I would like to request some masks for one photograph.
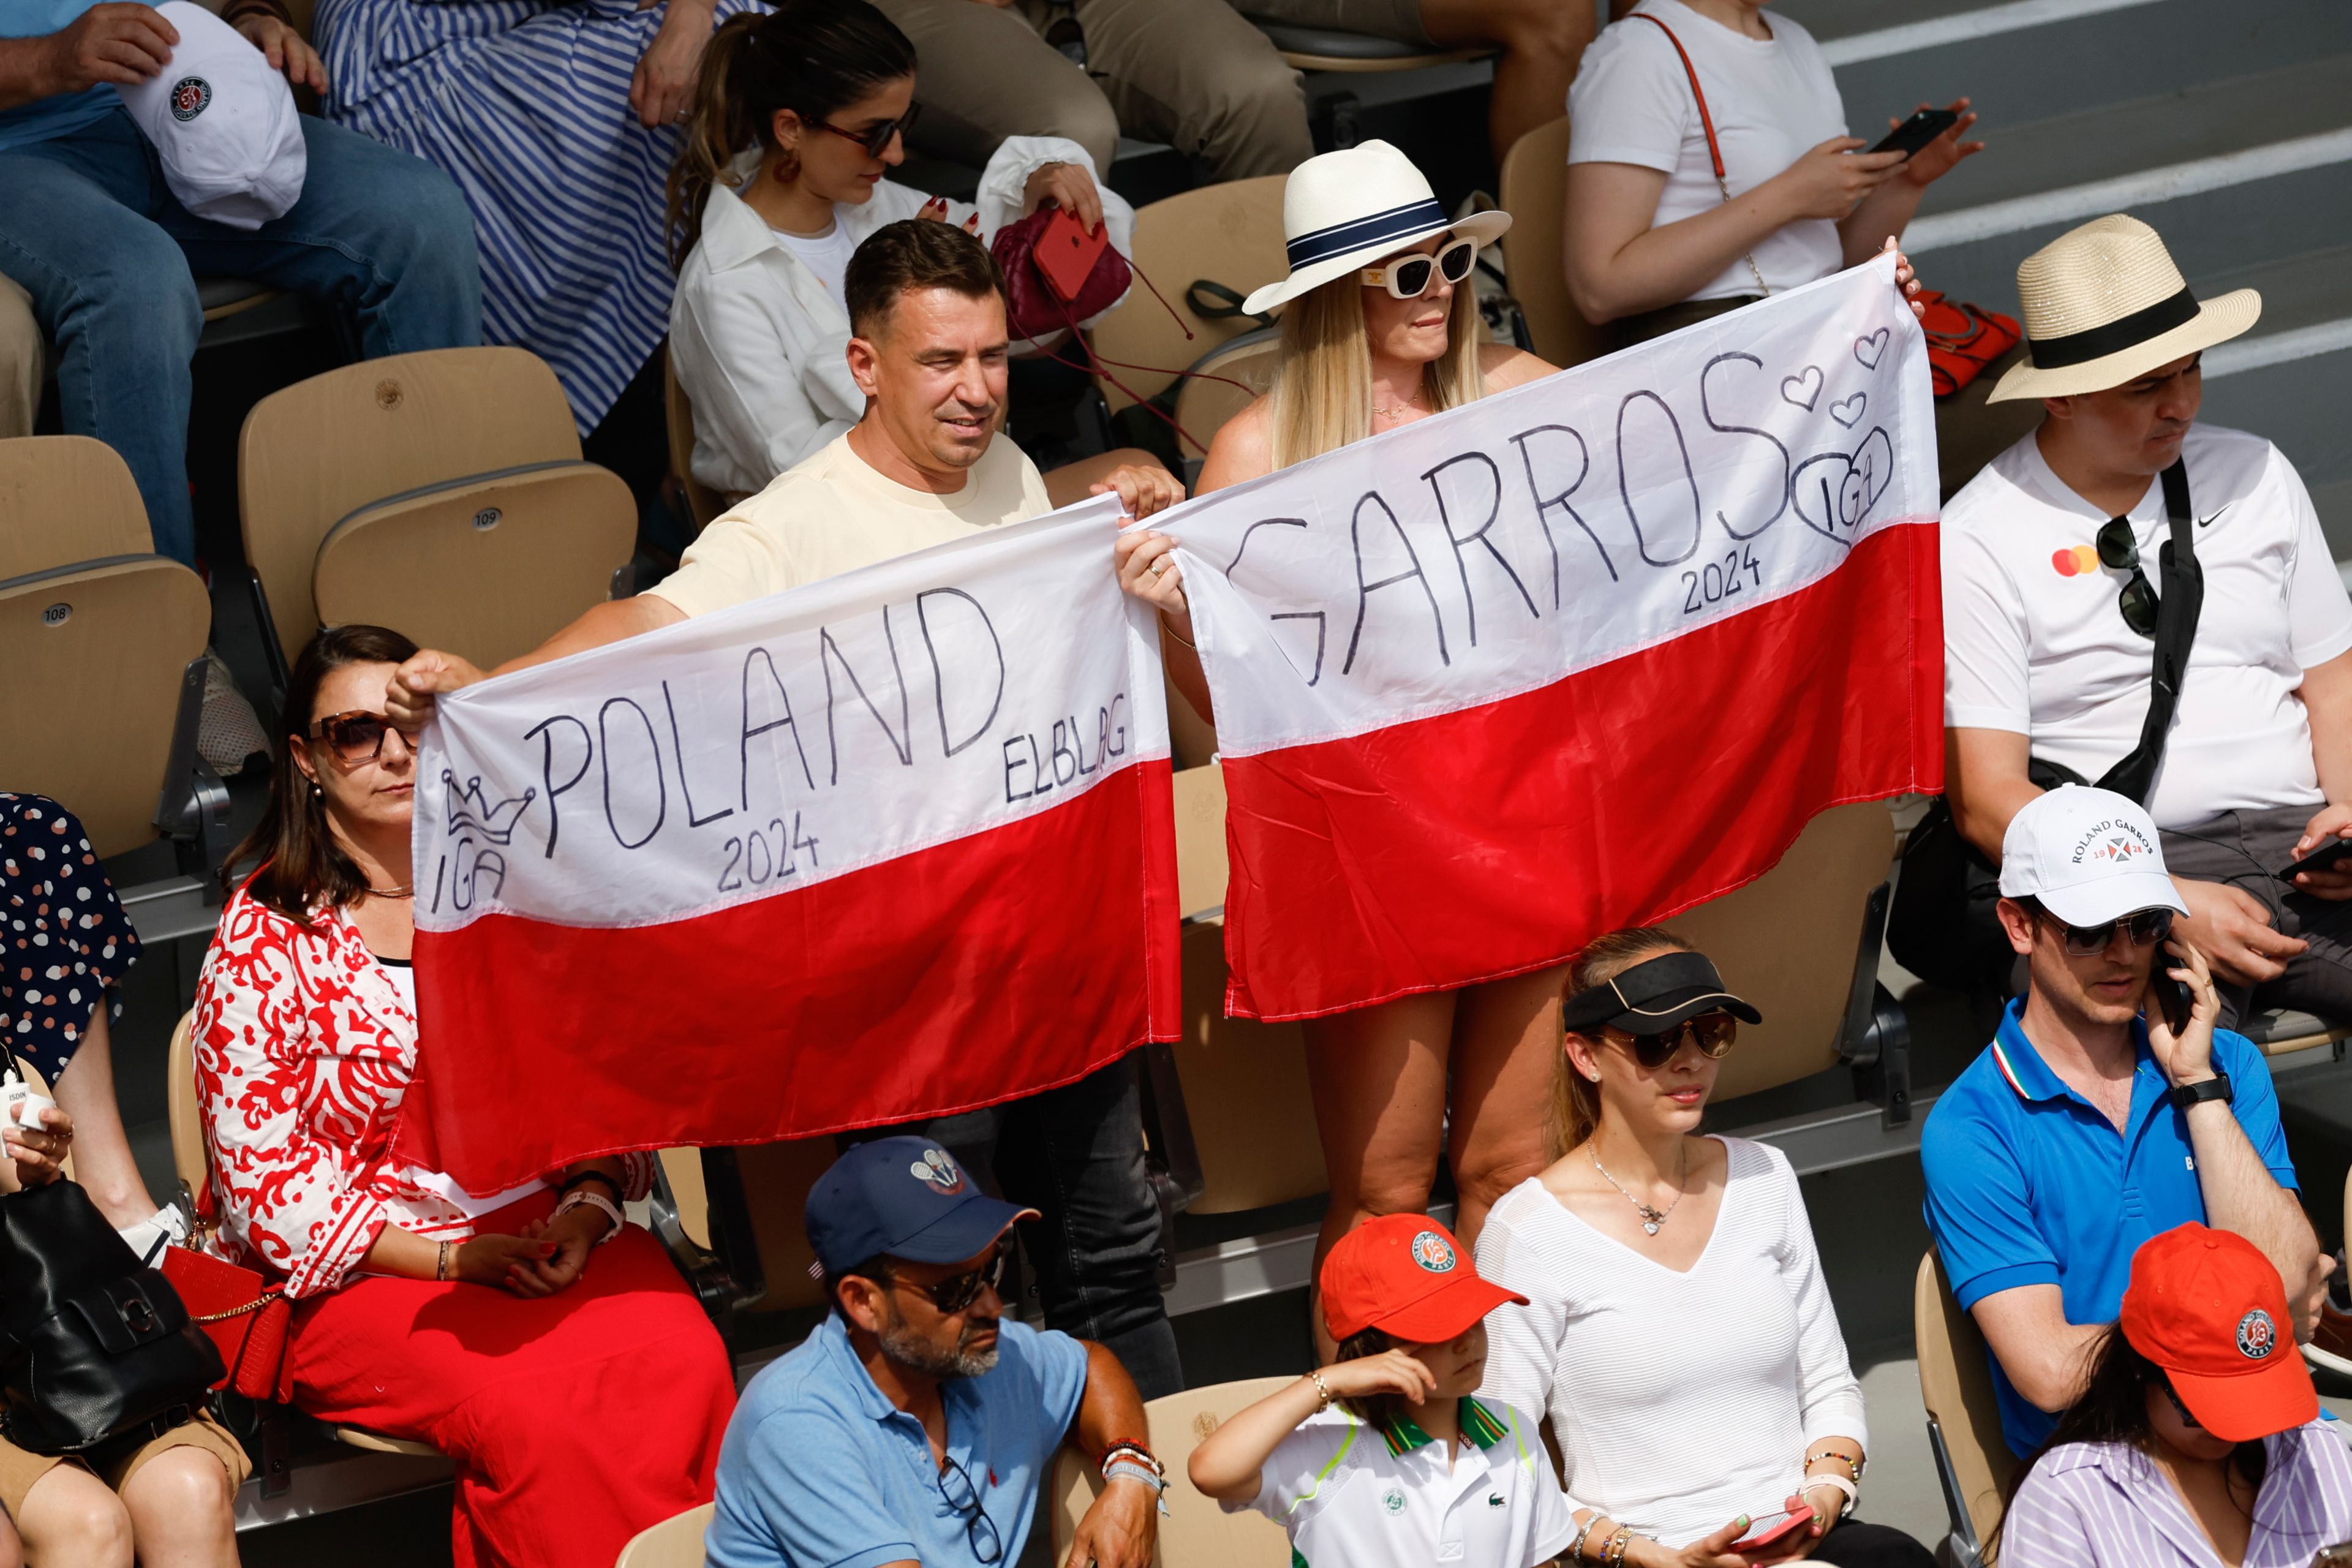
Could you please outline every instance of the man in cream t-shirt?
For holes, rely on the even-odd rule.
[[[1117,491],[1131,517],[1146,517],[1181,499],[1181,486],[1163,468],[1126,452],[1057,469],[1053,492],[1025,454],[998,433],[1005,413],[1008,331],[1001,276],[984,247],[953,226],[917,218],[883,226],[861,244],[846,272],[845,293],[855,335],[846,349],[850,370],[869,402],[860,424],[709,525],[688,550],[678,571],[647,593],[596,605],[532,653],[501,667],[499,674],[615,641],[1047,511],[1092,493]],[[972,1172],[990,1173],[999,1143],[1022,1146],[1036,1190],[1008,1193],[1056,1231],[1038,1250],[1055,1261],[1039,1280],[1047,1325],[1109,1346],[1150,1398],[1181,1390],[1183,1379],[1157,1280],[1159,1207],[1146,1178],[1137,1078],[1124,1059],[1065,1087],[922,1127]],[[404,728],[424,724],[437,696],[485,678],[458,656],[426,649],[400,668],[386,696],[389,712]]]

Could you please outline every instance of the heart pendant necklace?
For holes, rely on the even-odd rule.
[[[1596,1169],[1607,1182],[1632,1204],[1641,1217],[1645,1234],[1654,1237],[1681,1201],[1687,1177],[1688,1146],[1686,1141],[1682,1147],[1681,1169],[1678,1174],[1676,1196],[1663,1210],[1636,1198],[1605,1169],[1598,1158],[1597,1151],[1588,1150]]]

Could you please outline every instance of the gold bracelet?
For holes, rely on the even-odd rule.
[[[1604,1549],[1602,1561],[1610,1568],[1621,1568],[1634,1533],[1629,1525],[1620,1525],[1610,1538]]]
[[[1307,1373],[1318,1394],[1318,1402],[1316,1414],[1320,1414],[1328,1409],[1333,1400],[1333,1396],[1325,1383],[1319,1369]]]
[[[1171,623],[1167,620],[1165,612],[1161,610],[1159,614],[1163,629],[1172,637],[1184,647],[1197,654],[1198,650],[1195,644],[1176,632]]]
[[[447,1282],[450,1278],[450,1264],[452,1253],[452,1243],[444,1239],[438,1245],[436,1279],[436,1282]]]

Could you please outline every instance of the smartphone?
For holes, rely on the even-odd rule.
[[[2173,1036],[2177,1038],[2185,1032],[2190,1020],[2193,1005],[2192,998],[2187,984],[2169,974],[2163,966],[2170,962],[2169,955],[2159,953],[2157,967],[2150,975],[2149,988]]]
[[[2292,883],[2294,877],[2303,872],[2327,868],[2352,853],[2352,840],[2335,836],[2306,855],[2279,870],[2276,875],[2281,880]]]
[[[1733,1542],[1730,1551],[1751,1554],[1778,1545],[1810,1525],[1814,1516],[1809,1507],[1790,1511],[1778,1520],[1768,1520],[1757,1523],[1749,1533]]]
[[[1037,264],[1055,293],[1066,303],[1076,300],[1108,242],[1106,225],[1089,233],[1082,223],[1066,210],[1055,206],[1033,251]]]
[[[1953,110],[1920,110],[1867,151],[1873,153],[1900,152],[1908,156],[1922,149],[1958,122],[1958,116]]]

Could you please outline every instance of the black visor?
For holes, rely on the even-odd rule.
[[[1609,1026],[1634,1035],[1658,1034],[1702,1014],[1721,1010],[1749,1025],[1761,1024],[1761,1014],[1749,1004],[1727,991],[1712,962],[1700,953],[1674,951],[1633,965],[1607,982],[1568,998],[1563,1011],[1564,1028],[1580,1033]]]

